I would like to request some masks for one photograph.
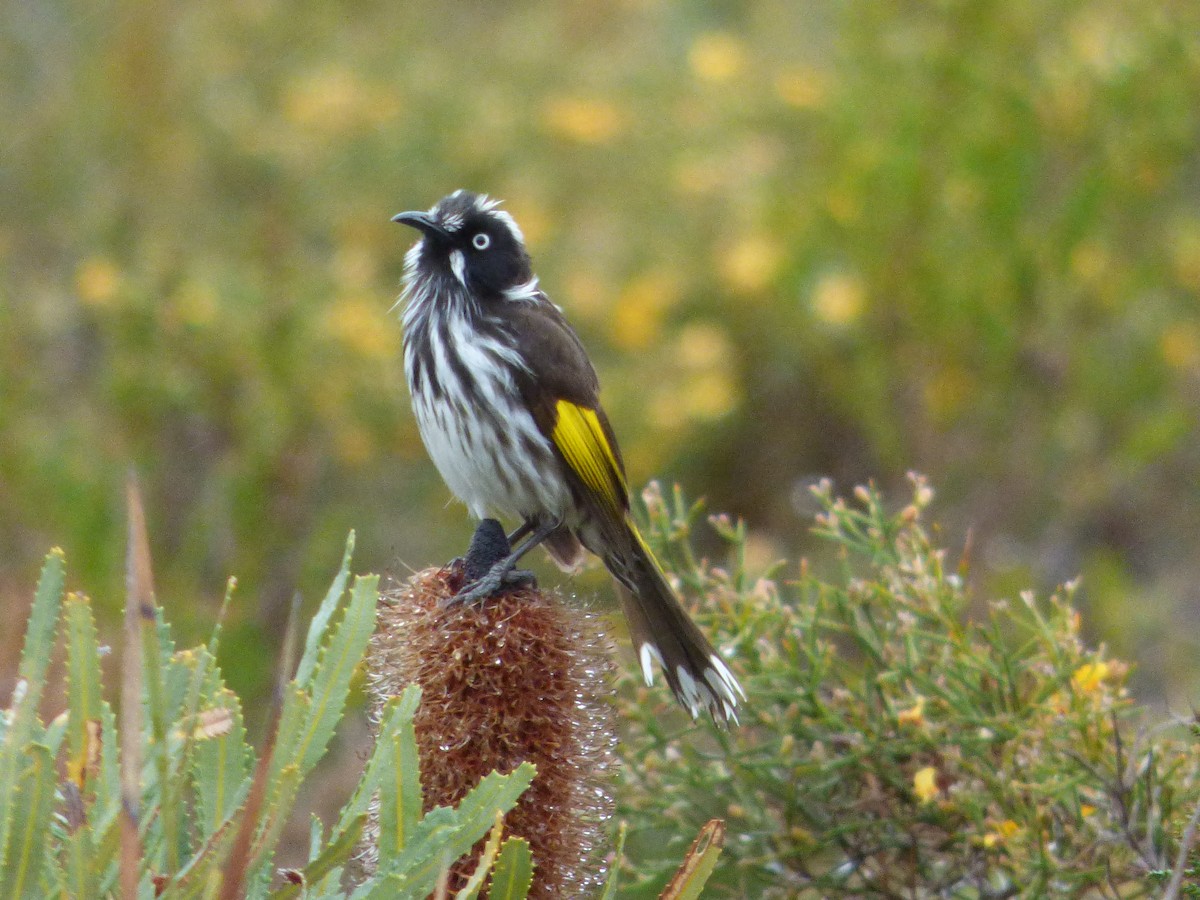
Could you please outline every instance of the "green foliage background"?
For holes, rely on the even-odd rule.
[[[1093,620],[1153,685],[1194,679],[1200,443],[1200,7],[1190,0],[852,2],[380,3],[43,0],[0,8],[0,595],[16,609],[48,545],[63,544],[79,577],[111,611],[120,595],[121,480],[132,462],[144,476],[162,595],[201,598],[172,615],[185,634],[211,619],[230,571],[264,604],[226,631],[231,684],[261,684],[268,659],[257,649],[296,587],[314,596],[340,535],[356,526],[364,566],[422,565],[458,551],[470,529],[423,454],[398,368],[399,325],[389,311],[410,237],[387,219],[464,186],[503,196],[529,236],[542,283],[567,310],[595,355],[635,484],[656,474],[749,519],[760,557],[805,550],[811,477],[894,482],[910,467],[930,474],[956,541],[971,528],[975,568],[997,594],[1082,573]]]

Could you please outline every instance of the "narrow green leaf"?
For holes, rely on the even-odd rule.
[[[328,625],[339,604],[348,584],[351,561],[355,544],[355,533],[352,529],[348,535],[341,567],[312,620],[306,639],[305,648],[295,675],[295,682],[302,687],[306,686],[316,664],[321,646],[328,632]]]
[[[66,858],[66,867],[64,888],[67,896],[76,900],[82,900],[101,896],[100,883],[100,871],[91,829],[88,825],[84,825],[64,839],[64,854]]]
[[[390,767],[382,775],[380,781],[379,833],[378,848],[381,867],[405,847],[420,818],[423,802],[418,753],[413,720],[420,701],[420,687],[410,684],[396,702],[388,707],[392,714],[385,719],[380,732],[379,743],[388,745]]]
[[[304,885],[315,886],[338,866],[343,865],[349,860],[362,836],[368,816],[363,814],[353,819],[345,830],[302,870]],[[301,884],[290,884],[272,893],[272,897],[276,900],[287,900],[300,896]]]
[[[513,807],[520,796],[530,785],[536,773],[536,768],[532,763],[524,762],[508,775],[493,772],[483,778],[478,785],[469,792],[455,809],[456,816],[465,830],[478,832],[460,851],[458,855],[466,852],[482,834],[487,831],[497,810],[506,812]]]
[[[611,900],[615,897],[628,827],[627,822],[622,820],[619,826],[612,866],[610,867],[603,891],[599,900]]]
[[[168,900],[183,900],[214,895],[214,888],[219,889],[223,872],[228,859],[231,846],[238,833],[241,808],[240,802],[228,818],[222,822],[218,828],[210,834],[204,843],[176,874],[163,895]],[[245,790],[239,798],[243,804],[247,796]]]
[[[434,889],[442,869],[468,852],[490,828],[497,812],[503,813],[511,809],[532,781],[537,769],[531,763],[523,763],[509,775],[489,774],[466,796],[456,809],[441,807],[433,809],[418,823],[405,847],[384,867],[381,860],[380,873],[375,880],[353,895],[355,900],[382,900],[394,897],[424,897]]]
[[[455,900],[476,900],[495,862],[503,832],[503,815],[497,811],[489,837],[479,857],[474,871],[464,886],[455,894]]]
[[[213,709],[225,709],[232,718],[228,733],[198,741],[194,749],[191,775],[197,803],[196,818],[201,840],[206,839],[217,830],[244,797],[253,764],[252,753],[247,745],[241,706],[236,695],[223,686],[216,677],[215,684],[220,685],[208,697]]]
[[[296,745],[278,745],[280,749],[295,749],[290,760],[299,764],[302,776],[307,775],[323,755],[342,715],[354,672],[364,653],[369,639],[374,630],[378,595],[378,575],[357,577],[343,617],[321,654],[311,677],[312,705]]]
[[[62,597],[65,574],[64,554],[61,549],[55,548],[47,556],[41,572],[27,626],[26,636],[18,671],[19,679],[26,683],[25,703],[36,712],[46,680],[46,673],[51,660]]]
[[[0,896],[10,900],[21,898],[40,898],[44,895],[39,881],[46,858],[46,850],[50,843],[49,827],[53,808],[55,780],[52,755],[46,746],[34,744],[26,749],[24,757],[27,761],[18,778],[11,802],[13,821],[9,831],[4,864],[0,871]]]
[[[265,874],[269,875],[271,865],[278,842],[290,817],[303,776],[296,764],[289,764],[280,771],[275,789],[273,804],[263,809],[262,825],[253,846],[247,873],[246,886],[252,885]]]
[[[724,821],[714,818],[704,825],[689,851],[685,859],[660,896],[660,900],[697,900],[714,869],[723,847],[725,832]]]
[[[28,621],[11,711],[0,750],[0,866],[4,862],[10,826],[13,820],[13,803],[18,775],[26,761],[27,744],[42,737],[36,733],[37,716],[55,641],[55,632],[62,600],[65,572],[64,553],[56,547],[46,558],[40,575]]]
[[[513,837],[504,842],[494,867],[487,900],[525,900],[532,884],[534,866],[530,847],[527,841],[518,837]]]
[[[75,782],[85,800],[95,789],[87,777],[89,757],[99,760],[101,733],[101,677],[99,651],[96,630],[89,601],[84,595],[74,593],[67,596],[64,613],[67,651],[67,714],[68,778]]]

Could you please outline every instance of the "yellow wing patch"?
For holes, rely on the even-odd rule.
[[[595,410],[579,406],[566,400],[559,400],[556,406],[557,417],[551,437],[567,462],[589,490],[615,511],[620,512],[624,506],[629,492],[614,451],[606,437]]]

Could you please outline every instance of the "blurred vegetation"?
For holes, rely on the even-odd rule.
[[[839,566],[827,577],[783,561],[764,573],[746,564],[745,527],[722,515],[709,520],[727,542],[728,556],[718,564],[695,555],[692,538],[701,522],[699,506],[649,490],[650,537],[689,597],[699,597],[718,646],[731,657],[750,697],[740,729],[700,733],[664,697],[627,671],[618,704],[626,729],[618,812],[629,821],[628,846],[636,874],[627,896],[650,897],[695,828],[712,816],[727,819],[730,838],[727,855],[710,885],[712,896],[771,898],[1193,897],[1200,886],[1200,856],[1195,849],[1200,782],[1196,716],[1167,719],[1132,702],[1127,689],[1128,665],[1083,641],[1071,583],[1044,599],[1027,590],[1019,598],[992,600],[975,616],[962,562],[934,542],[924,518],[934,491],[914,476],[908,501],[886,506],[877,490],[859,486],[851,498],[835,497],[827,480],[814,487],[818,532],[836,550]]]
[[[231,686],[263,685],[281,610],[297,587],[314,598],[338,536],[357,526],[365,565],[421,568],[464,547],[471,528],[461,507],[451,505],[416,436],[398,366],[399,327],[389,312],[408,240],[387,218],[463,185],[505,198],[529,237],[543,284],[569,312],[595,356],[635,483],[654,475],[681,481],[752,524],[751,552],[765,558],[805,550],[813,477],[890,482],[917,467],[941,486],[948,528],[973,535],[976,574],[1002,594],[1083,574],[1097,629],[1157,688],[1171,675],[1179,698],[1195,695],[1200,567],[1195,524],[1200,458],[1200,6],[1189,0],[810,2],[476,4],[49,0],[0,7],[0,597],[17,598],[50,544],[63,544],[106,617],[120,594],[120,483],[131,462],[143,473],[163,593],[199,598],[175,618],[182,635],[204,634],[231,571],[263,607],[233,614],[226,633]]]

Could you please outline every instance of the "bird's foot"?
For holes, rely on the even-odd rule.
[[[536,587],[536,577],[532,571],[514,568],[507,560],[502,560],[493,565],[483,576],[471,582],[447,601],[447,605],[452,605],[479,602],[506,591]]]
[[[536,586],[536,578],[530,571],[514,569],[514,560],[510,559],[511,546],[500,523],[493,519],[484,519],[479,523],[465,557],[450,563],[451,570],[456,576],[461,577],[463,586],[447,601],[447,605],[482,601],[504,590]]]

